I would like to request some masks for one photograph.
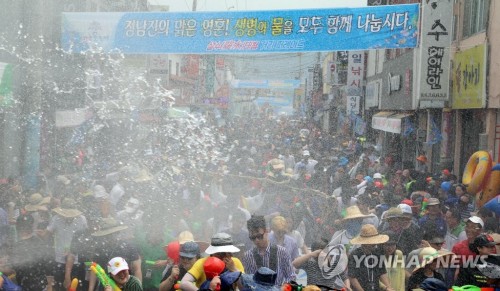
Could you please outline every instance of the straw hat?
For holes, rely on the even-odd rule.
[[[381,244],[386,242],[389,240],[389,236],[381,234],[380,235],[374,225],[370,224],[366,224],[361,227],[360,235],[354,238],[349,242],[352,244],[361,244],[359,245],[368,244]]]
[[[57,214],[66,218],[71,218],[76,217],[82,214],[82,212],[77,209],[76,208],[76,202],[74,199],[70,198],[64,198],[62,202],[60,207],[54,208],[53,211],[57,213]]]
[[[268,165],[270,165],[273,169],[278,170],[280,170],[285,168],[285,165],[283,161],[279,159],[275,158],[268,161]]]
[[[117,221],[113,218],[111,217],[107,217],[109,218],[104,218],[100,221],[99,226],[99,231],[97,231],[91,234],[92,236],[96,236],[98,237],[108,235],[128,228],[128,226],[122,224]]]
[[[30,196],[29,200],[29,204],[25,205],[25,210],[28,212],[34,212],[39,210],[46,211],[48,210],[46,206],[44,206],[50,203],[50,197],[44,197],[39,193],[35,193]]]
[[[358,206],[354,205],[347,208],[346,209],[346,213],[342,220],[343,221],[351,219],[362,218],[366,218],[371,216],[362,214]]]
[[[194,241],[194,237],[192,233],[189,231],[183,231],[178,234],[178,241],[181,245],[187,242],[192,242]]]
[[[138,183],[143,182],[147,182],[153,180],[153,176],[149,173],[149,171],[145,169],[141,169],[132,179],[134,182]]]
[[[451,252],[442,250],[439,251],[434,248],[430,247],[424,247],[426,248],[422,248],[418,256],[419,256],[419,265],[412,271],[415,272],[421,268],[431,263],[436,259],[446,256],[451,255],[455,255]]]

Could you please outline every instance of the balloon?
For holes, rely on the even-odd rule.
[[[497,196],[488,201],[484,206],[486,208],[492,211],[498,215],[500,215],[500,195],[497,195]]]
[[[375,187],[376,187],[380,189],[383,189],[384,187],[382,182],[378,181],[377,181],[374,183]]]
[[[164,249],[168,258],[169,258],[173,261],[174,265],[178,264],[180,259],[180,245],[178,241],[172,241],[174,242],[170,242]]]
[[[451,189],[451,182],[447,181],[443,182],[441,184],[441,189],[445,192],[449,192]]]

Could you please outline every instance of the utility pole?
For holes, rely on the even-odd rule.
[[[197,11],[197,0],[193,0],[192,9],[192,11]]]

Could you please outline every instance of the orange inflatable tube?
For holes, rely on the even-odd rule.
[[[492,165],[492,161],[491,157],[488,152],[484,151],[477,151],[470,157],[465,167],[462,179],[462,183],[467,186],[467,192],[471,194],[476,194],[480,192],[483,188],[485,184],[489,177],[491,171]]]
[[[500,193],[500,164],[497,164],[491,169],[491,173],[484,187],[482,192],[476,194],[476,203],[478,207],[482,207],[486,203],[495,197]]]

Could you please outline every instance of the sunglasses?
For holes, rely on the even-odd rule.
[[[261,240],[264,238],[264,233],[260,233],[252,236],[249,236],[249,239],[252,241],[254,241],[258,239]]]

